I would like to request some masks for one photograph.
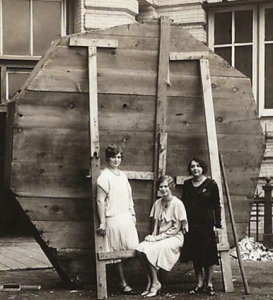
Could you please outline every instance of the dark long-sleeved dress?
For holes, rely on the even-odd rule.
[[[184,184],[182,196],[182,200],[185,206],[188,218],[189,227],[189,231],[185,236],[185,241],[181,256],[181,262],[192,261],[198,265],[204,267],[219,264],[217,248],[217,243],[214,230],[214,226],[220,228],[221,226],[221,209],[219,193],[217,183],[208,177],[200,186],[194,187],[191,179],[185,181]]]

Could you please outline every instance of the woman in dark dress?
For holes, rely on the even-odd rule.
[[[182,250],[181,259],[182,262],[192,261],[194,267],[197,283],[197,284],[190,292],[190,294],[194,294],[201,293],[205,291],[211,296],[215,296],[215,291],[212,284],[212,265],[219,265],[215,228],[221,228],[221,207],[218,187],[215,181],[205,176],[208,168],[205,162],[198,158],[193,158],[188,165],[188,171],[192,178],[184,182],[182,197],[182,200],[185,206],[188,218],[189,227],[189,231],[185,236],[185,243]],[[203,281],[203,269],[205,274],[205,281]]]

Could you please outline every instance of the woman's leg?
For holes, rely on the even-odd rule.
[[[133,289],[129,286],[128,285],[124,274],[122,262],[119,263],[116,263],[115,266],[116,271],[118,275],[119,281],[118,280],[121,290],[122,288],[125,292],[130,291]]]
[[[157,294],[161,289],[161,284],[158,279],[157,273],[157,269],[149,262],[148,261],[148,266],[150,271],[151,277],[152,282],[151,283],[150,291],[147,295],[148,298],[156,296]]]
[[[198,287],[202,287],[203,285],[203,278],[202,267],[199,265],[195,263],[193,263],[195,273],[197,284]]]
[[[149,266],[148,265],[149,263],[145,254],[141,252],[137,252],[139,260],[146,275],[147,279],[147,284],[145,291],[149,291],[152,283],[152,277]]]
[[[206,281],[207,285],[206,290],[208,294],[208,295],[213,296],[216,294],[212,284],[212,275],[213,267],[211,266],[209,266],[204,268],[205,272]]]
[[[208,286],[212,286],[212,277],[213,267],[211,266],[206,266],[208,267],[204,267],[205,274],[206,280],[207,287]]]

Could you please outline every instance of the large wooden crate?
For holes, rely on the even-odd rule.
[[[70,35],[54,42],[48,51],[35,68],[29,79],[15,97],[15,111],[13,125],[13,140],[11,166],[11,188],[21,206],[39,233],[44,248],[53,253],[55,262],[70,279],[85,274],[90,277],[94,267],[91,253],[94,248],[94,241],[92,225],[91,184],[87,177],[90,160],[89,154],[88,57],[87,48],[69,46]],[[159,42],[159,22],[153,21],[148,23],[127,25],[72,36],[84,37],[88,39],[113,39],[119,41],[116,49],[98,48],[98,96],[100,145],[103,150],[108,143],[116,143],[124,149],[123,171],[153,172],[154,166],[155,133]],[[170,51],[188,53],[209,52],[210,69],[219,148],[224,158],[239,237],[245,236],[264,148],[262,130],[256,115],[256,107],[252,92],[250,80],[177,25],[171,25]],[[194,156],[200,156],[208,161],[208,155],[202,90],[198,60],[170,61],[169,80],[171,84],[167,91],[165,131],[168,135],[166,172],[174,177],[187,175],[187,163]],[[131,180],[138,222],[137,227],[141,241],[150,230],[149,212],[154,200],[152,196],[153,183],[149,180]],[[102,168],[106,165],[102,152],[101,162]],[[176,194],[180,196],[182,186],[178,186]],[[229,237],[232,243],[230,227],[228,223]]]

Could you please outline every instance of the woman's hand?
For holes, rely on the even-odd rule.
[[[104,236],[106,233],[106,228],[105,223],[100,223],[100,225],[98,229],[96,231],[99,236]]]
[[[132,215],[132,219],[135,225],[136,225],[136,216],[134,215]]]
[[[152,235],[149,235],[145,237],[145,241],[150,242],[155,242],[156,240],[156,236]]]

